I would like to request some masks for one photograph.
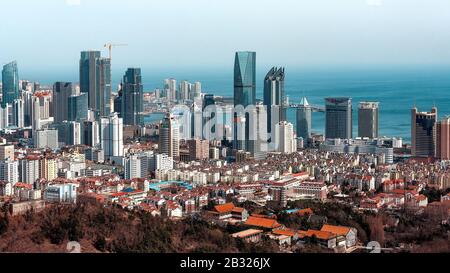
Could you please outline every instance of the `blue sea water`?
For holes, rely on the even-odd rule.
[[[403,68],[361,69],[345,69],[341,70],[331,69],[291,70],[286,69],[285,90],[291,102],[298,102],[302,96],[306,96],[311,104],[323,106],[325,97],[346,96],[353,98],[353,135],[357,137],[357,106],[360,101],[380,101],[380,135],[401,137],[406,141],[410,141],[411,108],[415,105],[422,111],[429,111],[433,105],[437,105],[439,117],[450,115],[450,68],[439,67],[441,68]],[[161,86],[164,78],[173,77],[179,80],[187,79],[191,81],[198,80],[202,82],[203,92],[224,96],[233,96],[233,78],[232,71],[217,70],[205,72],[201,74],[194,71],[171,74],[158,78],[154,75],[144,80],[147,90]],[[324,113],[313,113],[313,121],[312,128],[314,132],[324,133]],[[257,76],[257,97],[262,100],[264,71],[258,71]],[[290,109],[288,115],[288,119],[295,124],[295,109]]]
[[[312,105],[324,105],[324,97],[341,96],[347,96],[353,98],[353,134],[357,137],[357,107],[359,101],[380,101],[380,135],[402,137],[405,141],[410,141],[410,116],[411,108],[415,105],[422,111],[429,111],[433,105],[437,105],[439,116],[450,115],[450,67],[431,67],[427,66],[401,67],[357,68],[323,68],[297,69],[286,67],[286,73],[285,88],[291,102],[298,102],[304,94]],[[204,92],[222,96],[233,96],[233,68],[227,68],[182,70],[176,69],[166,71],[142,68],[144,87],[147,92],[163,86],[164,79],[172,77],[178,80],[200,81]],[[314,113],[312,127],[314,132],[324,133],[324,113]],[[257,98],[262,99],[264,77],[270,67],[257,70]],[[115,69],[113,73],[114,85],[118,84],[122,75]],[[289,110],[288,119],[295,124],[295,110]],[[48,79],[47,84],[60,79]],[[157,119],[161,116],[153,116],[146,119]],[[76,82],[78,77],[75,73],[72,78]],[[46,79],[36,79],[44,83]]]

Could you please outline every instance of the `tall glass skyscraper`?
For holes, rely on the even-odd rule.
[[[79,95],[73,95],[68,98],[68,106],[67,110],[68,114],[68,120],[71,121],[78,121],[87,120],[88,118],[88,95],[87,93],[83,93]]]
[[[297,109],[297,137],[302,137],[305,142],[311,137],[311,133],[312,109],[306,97],[303,97],[298,108]]]
[[[2,105],[3,109],[8,103],[13,103],[15,99],[19,99],[19,81],[18,70],[17,61],[12,62],[7,64],[3,66],[2,73]]]
[[[68,101],[70,96],[74,95],[74,90],[73,86],[71,82],[56,82],[53,87],[54,121],[58,123],[68,119]]]
[[[234,102],[235,106],[240,105],[245,107],[249,105],[255,105],[256,99],[256,52],[237,52],[235,56],[234,77]]]
[[[89,108],[94,111],[97,117],[109,116],[111,109],[111,95],[112,91],[111,82],[111,62],[109,58],[102,58],[100,51],[81,51],[80,66],[80,91],[83,93],[88,93],[88,100]]]
[[[286,110],[284,105],[285,97],[284,83],[285,77],[285,69],[281,68],[273,67],[266,76],[264,80],[264,106],[266,107],[267,115],[267,132],[271,133],[273,128],[281,121],[286,121]],[[274,120],[272,122],[272,116]]]
[[[124,124],[127,125],[138,125],[142,126],[144,124],[143,117],[143,89],[141,73],[141,68],[128,68],[125,74],[123,79],[122,92],[122,101],[121,112]]]
[[[235,54],[234,77],[234,105],[246,107],[250,105],[256,105],[256,52],[244,51],[246,52],[238,52]],[[249,115],[241,116],[236,113],[234,115],[234,149],[239,150],[246,150],[246,146],[249,147]],[[241,130],[237,129],[241,127]]]
[[[352,139],[352,98],[326,98],[325,101],[326,112],[325,131],[325,138],[330,139]]]

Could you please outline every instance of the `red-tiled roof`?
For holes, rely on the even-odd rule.
[[[281,223],[280,225],[276,220],[272,219],[262,218],[251,216],[250,216],[245,223],[246,225],[258,227],[268,228],[272,228],[272,229],[276,228],[281,227]]]
[[[216,212],[221,213],[228,213],[232,211],[235,207],[233,203],[225,203],[227,204],[217,205],[215,206],[214,209]]]
[[[351,230],[351,228],[343,226],[335,226],[326,224],[322,227],[321,231],[330,232],[334,234],[342,236],[346,236]]]
[[[313,230],[309,230],[307,231],[299,231],[299,237],[302,238],[307,237],[311,237],[315,236],[317,239],[324,240],[328,240],[336,237],[337,236],[333,233],[325,231]]]

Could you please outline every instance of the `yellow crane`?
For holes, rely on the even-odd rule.
[[[115,47],[119,47],[119,46],[123,47],[124,46],[128,46],[128,44],[117,44],[111,43],[107,43],[103,46],[109,50],[109,58],[112,59],[112,49]]]

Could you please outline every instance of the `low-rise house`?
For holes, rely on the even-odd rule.
[[[312,242],[317,241],[317,243],[321,246],[328,248],[335,248],[337,245],[337,235],[333,233],[325,231],[315,230],[309,230],[307,231],[299,231],[299,239],[304,242],[308,242],[306,241]]]
[[[357,230],[354,228],[342,226],[337,226],[325,224],[321,229],[321,231],[330,232],[337,235],[338,236],[343,236],[345,239],[345,246],[347,247],[351,247],[356,245],[357,241]]]
[[[264,230],[271,231],[275,229],[281,228],[282,226],[281,224],[276,221],[278,220],[273,219],[263,218],[251,216],[245,221],[244,225],[262,229]]]
[[[242,239],[248,243],[256,243],[260,241],[263,233],[263,231],[258,229],[248,229],[246,230],[232,234],[230,235],[233,237]]]
[[[248,213],[246,209],[238,207],[237,207],[232,203],[227,203],[223,204],[214,206],[213,210],[210,213],[214,215],[216,219],[221,220],[227,220],[232,218],[233,219],[240,221],[246,221],[248,217]]]

